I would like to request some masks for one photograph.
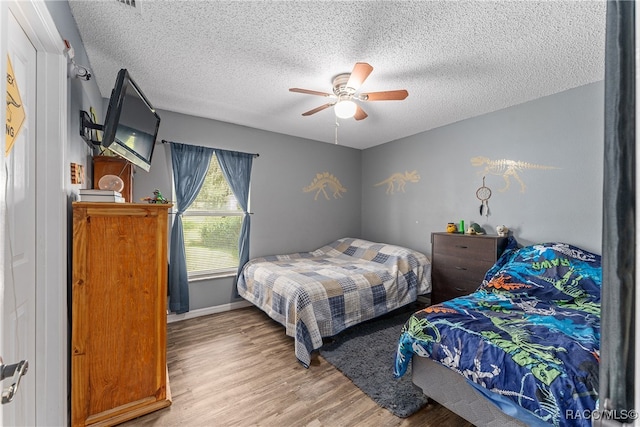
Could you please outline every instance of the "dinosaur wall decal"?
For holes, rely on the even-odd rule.
[[[513,177],[520,185],[520,192],[524,193],[526,187],[518,173],[528,169],[546,170],[555,169],[560,169],[556,167],[540,165],[530,163],[521,161],[504,159],[494,160],[481,156],[471,158],[472,165],[478,167],[484,166],[484,169],[478,173],[484,175],[489,174],[502,176],[505,182],[505,187],[498,190],[505,193],[510,187],[510,178]]]
[[[405,192],[405,187],[407,182],[416,183],[420,181],[420,177],[416,170],[410,171],[412,172],[406,171],[403,173],[398,172],[391,175],[386,179],[378,183],[374,184],[374,186],[378,186],[387,185],[386,194],[393,194],[396,190],[399,191]]]
[[[331,200],[325,189],[328,187],[332,194],[333,198],[342,198],[342,193],[345,193],[347,190],[340,182],[337,178],[328,172],[324,172],[322,173],[317,173],[311,184],[303,188],[303,192],[308,192],[317,191],[313,200],[317,200],[319,194],[322,193],[327,200]]]

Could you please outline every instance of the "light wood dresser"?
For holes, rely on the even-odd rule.
[[[431,237],[432,249],[432,291],[431,302],[434,304],[474,292],[481,284],[485,274],[494,264],[505,249],[507,242],[507,237],[480,235],[469,235],[458,233],[432,233]]]
[[[168,205],[116,203],[73,202],[73,235],[71,365],[71,426],[93,426],[114,425],[167,406],[171,405],[166,362],[167,251]]]

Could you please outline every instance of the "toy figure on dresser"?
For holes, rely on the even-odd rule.
[[[458,231],[456,224],[451,222],[447,224],[446,231],[448,233],[457,233]]]
[[[508,236],[509,232],[509,229],[504,225],[497,225],[496,228],[497,235],[501,237],[505,237]]]
[[[147,201],[148,203],[157,204],[167,204],[170,202],[161,194],[160,190],[156,189],[153,192],[153,196],[142,198],[141,201]]]
[[[485,230],[476,223],[472,223],[469,227],[466,232],[466,234],[473,235],[482,235],[486,234]]]

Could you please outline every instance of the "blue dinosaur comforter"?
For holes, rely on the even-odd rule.
[[[428,307],[413,314],[402,330],[396,355],[394,374],[398,378],[405,373],[413,355],[431,358],[464,376],[472,385],[497,404],[506,400],[516,404],[519,411],[534,420],[558,426],[592,425],[587,416],[597,407],[600,330],[601,256],[561,243],[549,243],[508,250],[488,272],[478,290],[472,294]]]

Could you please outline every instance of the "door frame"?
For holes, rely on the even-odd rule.
[[[40,0],[13,0],[8,2],[0,0],[0,28],[6,29],[0,32],[0,71],[6,75],[8,13],[13,14],[37,50],[36,151],[36,230],[37,234],[36,257],[36,363],[30,365],[30,374],[36,376],[36,425],[68,425],[68,396],[69,390],[67,296],[68,228],[70,199],[68,193],[66,183],[70,181],[70,172],[63,167],[67,158],[68,130],[67,60],[64,53],[64,43],[44,1]],[[5,216],[5,196],[4,155],[1,155],[0,186],[0,225],[4,230]],[[0,269],[0,292],[4,293],[4,272]],[[0,79],[0,93],[6,93],[6,79]],[[6,109],[0,109],[0,121],[5,122]],[[0,266],[4,266],[4,251],[0,251]]]

